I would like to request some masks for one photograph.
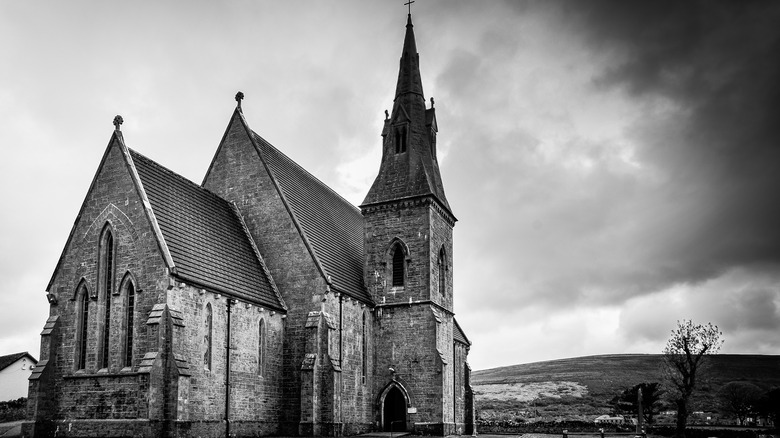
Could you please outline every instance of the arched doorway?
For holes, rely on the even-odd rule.
[[[407,413],[406,398],[400,389],[396,386],[392,386],[387,392],[383,401],[383,430],[395,432],[400,431],[406,431],[406,415]]]

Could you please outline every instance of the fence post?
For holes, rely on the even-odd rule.
[[[569,430],[565,429],[563,431],[563,438],[567,438],[568,436],[568,431]]]

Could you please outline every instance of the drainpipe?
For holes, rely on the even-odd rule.
[[[231,322],[231,307],[237,300],[228,297],[227,302],[227,319],[226,336],[227,340],[226,345],[226,363],[225,384],[226,388],[225,393],[225,412],[226,434],[226,438],[230,437],[230,421],[229,417],[230,411],[230,390],[231,386],[230,377],[230,367],[231,369],[230,360]]]
[[[339,423],[340,423],[338,436],[342,436],[343,426],[343,374],[344,374],[342,357],[343,333],[343,293],[339,293],[339,365],[341,369],[341,374],[339,390]]]

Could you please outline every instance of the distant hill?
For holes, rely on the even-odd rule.
[[[609,401],[624,389],[642,382],[664,382],[663,355],[638,354],[590,356],[515,365],[491,369],[474,371],[471,382],[476,395],[477,408],[486,416],[511,417],[546,416],[550,418],[570,418],[579,414],[586,418],[608,412],[611,408]],[[708,357],[709,371],[701,386],[702,391],[697,396],[698,410],[715,410],[715,395],[721,386],[732,381],[745,381],[753,383],[764,389],[780,385],[780,355],[732,355],[722,354]]]

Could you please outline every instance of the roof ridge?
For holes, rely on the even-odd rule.
[[[250,132],[266,145],[278,152],[281,156],[314,180],[323,187],[342,201],[355,212],[362,215],[359,208],[353,204],[317,177],[303,167],[290,157],[267,141],[254,131]]]
[[[195,187],[229,206],[229,202],[217,194],[206,188],[194,182],[152,159],[131,148],[127,147],[128,151],[140,158],[156,166],[161,170],[182,181]]]

